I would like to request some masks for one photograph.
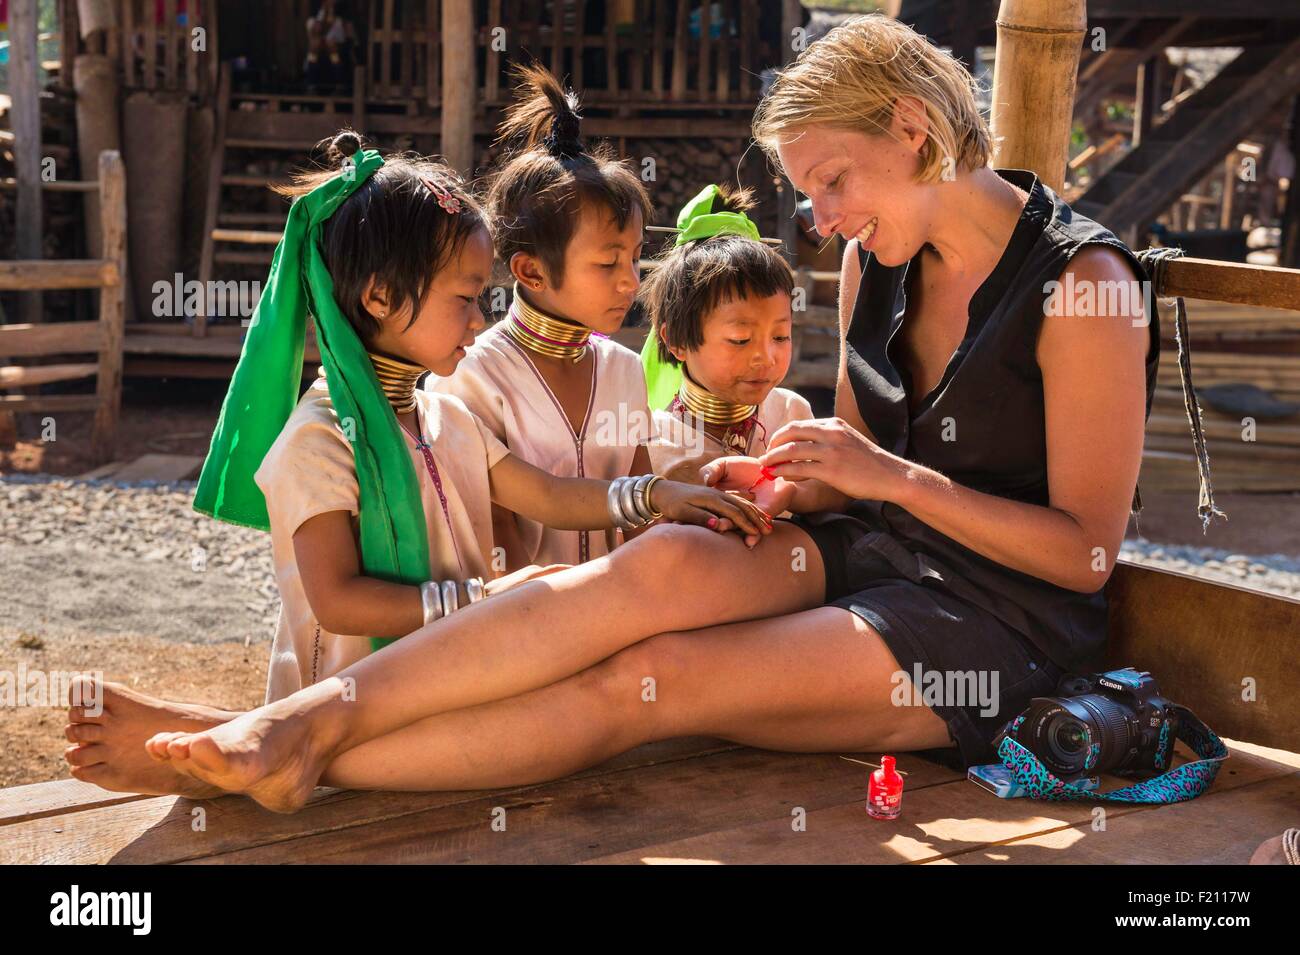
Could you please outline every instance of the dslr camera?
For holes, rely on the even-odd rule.
[[[1068,675],[1059,682],[1056,696],[1034,698],[1022,714],[1008,723],[994,742],[994,749],[1008,735],[1032,752],[1046,768],[1065,783],[1106,772],[1121,776],[1141,778],[1163,773],[1169,766],[1179,719],[1171,701],[1161,696],[1152,674],[1129,667],[1091,675]]]

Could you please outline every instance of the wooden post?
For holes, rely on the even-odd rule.
[[[1161,105],[1161,74],[1160,65],[1165,53],[1162,48],[1160,51],[1140,64],[1137,75],[1135,99],[1135,111],[1132,141],[1132,147],[1136,149],[1148,138]]]
[[[473,128],[476,78],[473,5],[472,0],[442,0],[442,79],[441,152],[449,164],[467,176],[472,175],[474,158]]]
[[[782,187],[779,206],[780,220],[779,230],[782,243],[782,252],[791,263],[795,263],[797,256],[798,225],[795,215],[797,202],[793,185],[787,180]],[[782,64],[787,64],[796,57],[793,47],[793,31],[803,25],[803,9],[799,0],[783,0],[782,7],[781,42]],[[722,56],[721,48],[718,55]]]
[[[99,156],[99,191],[102,228],[102,257],[116,266],[116,282],[100,289],[100,322],[102,333],[96,388],[97,400],[92,439],[92,452],[98,463],[111,459],[116,449],[116,438],[121,399],[125,300],[128,278],[126,268],[126,189],[125,174],[120,154],[115,151],[104,151]]]
[[[41,146],[42,140],[38,52],[37,0],[11,0],[9,29],[11,60],[9,69],[17,194],[15,226],[15,259],[41,259],[43,229],[42,216]],[[43,306],[41,292],[30,292],[19,295],[19,322],[34,323],[41,321]]]
[[[1044,184],[1057,191],[1063,187],[1069,147],[1078,60],[1086,28],[1085,0],[1001,0],[997,23],[997,46],[992,95],[992,132],[995,144],[994,163],[998,166],[1033,170]]]

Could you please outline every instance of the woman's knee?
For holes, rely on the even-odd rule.
[[[662,524],[651,528],[639,537],[615,549],[610,555],[611,569],[642,585],[661,582],[679,587],[686,573],[694,573],[715,563],[719,554],[722,534],[692,525],[674,524]]]
[[[683,675],[689,672],[688,657],[690,634],[673,632],[656,635],[632,645],[585,672],[600,701],[599,707],[610,719],[633,729],[647,740],[661,738],[661,729],[668,723],[666,710],[680,710],[683,699]]]

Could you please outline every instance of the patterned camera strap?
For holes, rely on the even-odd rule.
[[[1130,803],[1176,803],[1194,798],[1210,787],[1229,752],[1221,739],[1188,709],[1177,704],[1171,704],[1171,710],[1176,714],[1178,726],[1176,737],[1188,745],[1201,759],[1183,764],[1158,776],[1106,793],[1085,789],[1074,783],[1063,782],[1044,767],[1035,755],[1012,737],[1025,717],[1017,717],[999,746],[997,754],[1018,783],[1026,789],[1030,798],[1053,801],[1108,801]],[[1155,761],[1157,765],[1164,764],[1168,747],[1172,746],[1167,724],[1160,738]]]

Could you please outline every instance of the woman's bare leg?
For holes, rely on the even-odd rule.
[[[325,784],[356,789],[427,790],[495,788],[551,780],[600,763],[642,743],[681,736],[710,735],[764,748],[787,751],[893,751],[950,746],[946,724],[926,706],[893,706],[899,666],[877,632],[850,612],[830,606],[783,617],[652,637],[579,674],[521,696],[422,719],[342,753],[329,764],[320,780]],[[646,678],[653,679],[654,702],[646,702]]]
[[[783,614],[820,605],[825,589],[820,553],[804,531],[781,521],[774,532],[751,551],[738,538],[678,524],[656,528],[603,558],[519,586],[417,631],[324,681],[207,732],[155,737],[148,750],[179,770],[230,791],[246,792],[270,808],[291,809],[301,804],[333,755],[428,716],[515,696],[572,675],[653,634]]]

